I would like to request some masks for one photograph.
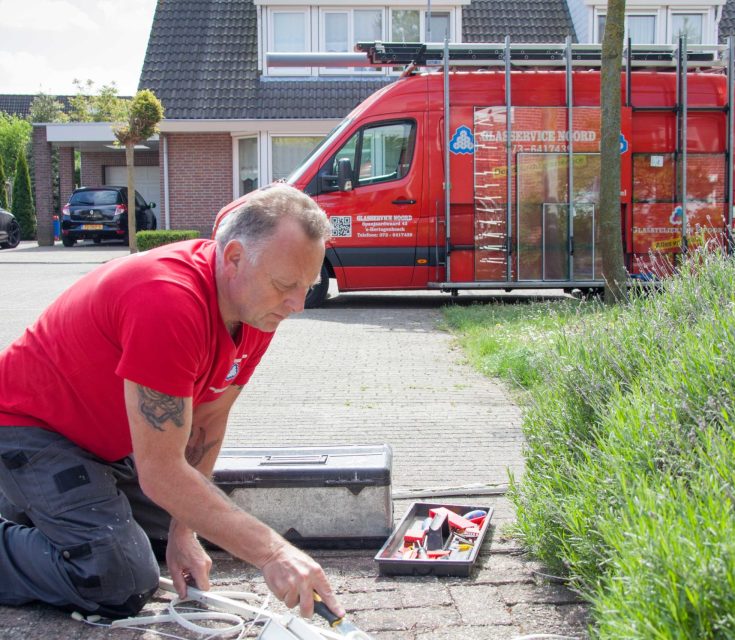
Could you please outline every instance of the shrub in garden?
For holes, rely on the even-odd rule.
[[[200,238],[199,232],[195,230],[156,230],[154,231],[138,231],[136,234],[137,246],[140,251],[144,251],[156,247],[185,240]]]
[[[36,217],[32,197],[30,176],[24,151],[20,151],[18,155],[15,170],[15,175],[13,183],[12,202],[12,212],[16,217],[20,226],[22,239],[27,240],[35,238],[36,230]]]
[[[6,187],[6,177],[4,169],[4,162],[1,155],[0,158],[0,208],[8,210],[8,199]]]
[[[518,511],[518,531],[533,553],[565,576],[592,604],[595,634],[603,638],[735,638],[735,263],[726,255],[695,253],[677,275],[663,282],[660,293],[637,297],[628,305],[582,318],[558,339],[550,356],[540,361],[542,384],[535,385],[524,423],[527,445],[525,474],[521,482],[513,482],[511,494]]]

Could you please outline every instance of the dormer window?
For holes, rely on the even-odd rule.
[[[461,42],[461,13],[463,5],[469,4],[469,0],[446,0],[435,5],[429,13],[426,4],[413,5],[408,2],[391,6],[371,0],[363,0],[359,5],[347,7],[335,0],[318,1],[309,5],[286,4],[286,0],[255,0],[258,7],[261,42],[261,67],[265,75],[284,76],[365,74],[380,75],[392,73],[392,70],[372,67],[313,69],[309,68],[263,68],[264,53],[268,51],[277,52],[352,52],[356,42],[369,41],[423,42],[427,41],[440,42],[447,36],[451,42]]]

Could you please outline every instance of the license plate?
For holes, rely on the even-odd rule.
[[[81,227],[82,230],[101,230],[104,228],[102,224],[83,224]]]

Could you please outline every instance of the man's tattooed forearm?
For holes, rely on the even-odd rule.
[[[205,442],[205,430],[193,424],[189,440],[186,447],[185,454],[186,460],[194,467],[198,466],[208,452],[214,447],[219,444],[219,440],[215,439],[210,442]]]
[[[184,399],[179,397],[172,396],[155,391],[147,387],[141,385],[137,385],[139,394],[139,410],[143,414],[150,425],[155,429],[161,431],[165,431],[163,425],[169,420],[173,422],[175,426],[180,428],[184,426]]]

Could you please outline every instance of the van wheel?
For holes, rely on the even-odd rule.
[[[305,301],[305,308],[316,308],[321,307],[326,300],[329,288],[329,273],[325,263],[324,265],[323,263],[320,274],[320,280],[319,284],[315,285],[307,295]]]

